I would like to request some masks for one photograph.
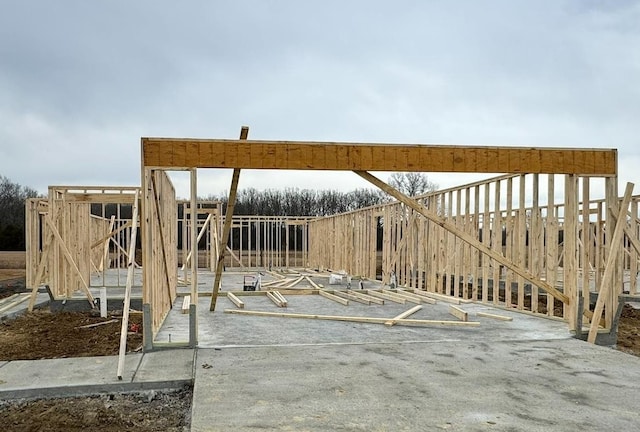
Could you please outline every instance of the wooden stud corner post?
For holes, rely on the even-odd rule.
[[[606,303],[609,297],[613,295],[617,296],[612,286],[616,258],[619,246],[623,238],[624,232],[624,228],[626,225],[629,205],[632,198],[634,183],[627,183],[624,196],[618,214],[618,218],[613,233],[611,241],[611,245],[599,289],[597,300],[592,319],[587,339],[589,343],[595,343],[597,336],[599,323]]]
[[[224,258],[231,228],[234,209],[240,172],[240,168],[234,168],[232,178],[227,207],[224,220],[223,231],[220,241],[220,244],[215,276],[210,305],[210,311],[215,311],[215,308],[221,281],[223,266],[224,268]],[[240,134],[240,140],[247,140],[249,129],[247,126],[242,126]]]

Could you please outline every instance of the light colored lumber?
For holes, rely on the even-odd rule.
[[[579,149],[483,146],[469,146],[367,143],[284,141],[175,138],[143,137],[142,142],[142,163],[145,167],[168,168],[226,168],[249,169],[336,170],[356,170],[397,172],[465,172],[488,173],[557,172],[596,175],[615,175],[617,171],[617,153],[615,149]]]
[[[484,317],[498,320],[507,321],[511,321],[514,319],[511,317],[483,312],[477,312],[476,315],[480,317]]]
[[[347,292],[341,291],[334,291],[334,295],[336,295],[343,298],[364,304],[369,305],[371,304],[371,301],[358,297]]]
[[[303,280],[304,280],[304,276],[300,276],[291,283],[285,286],[282,287],[285,288],[291,288],[296,285]]]
[[[109,232],[108,234],[97,240],[93,242],[90,246],[91,250],[92,249],[100,245],[105,243],[106,241],[111,239],[113,236],[126,229],[132,226],[132,224],[130,221],[120,226],[120,227],[114,230]]]
[[[159,196],[158,189],[156,182],[156,175],[151,175],[151,186],[153,198],[152,197],[155,209],[155,217],[157,224],[160,243],[161,254],[164,267],[164,271],[162,271],[168,293],[167,297],[169,301],[169,309],[173,308],[173,300],[170,292],[171,288],[171,281],[168,273],[171,266],[168,264],[167,249],[167,245],[162,226],[163,219],[160,204],[161,197]],[[134,263],[135,251],[135,249],[130,249],[134,254],[128,257],[130,262]],[[192,286],[197,283],[197,275],[192,275]]]
[[[316,289],[321,289],[321,287],[316,283],[308,276],[305,276],[305,278],[311,285],[313,287]]]
[[[117,319],[112,319],[110,320],[96,323],[75,327],[78,329],[84,329],[96,327],[112,323],[120,321]]]
[[[90,291],[86,281],[84,277],[79,269],[68,248],[58,231],[51,221],[48,215],[45,218],[45,222],[53,233],[60,247],[62,248],[64,256],[77,274],[81,282],[81,287],[84,291],[88,301],[91,305],[92,309],[95,308],[94,299]]]
[[[129,253],[126,284],[125,289],[125,296],[123,304],[123,312],[120,339],[119,354],[117,370],[117,376],[119,380],[122,380],[125,358],[128,329],[129,313],[131,293],[134,275],[134,263],[135,251],[137,240],[138,217],[139,209],[139,192],[137,189],[135,193],[135,198],[132,211],[132,226],[131,237],[129,245]]]
[[[219,253],[211,299],[210,307],[210,311],[214,311],[220,286],[223,268],[224,268],[224,258],[231,229],[233,215],[237,193],[237,189],[240,173],[240,168],[234,167],[232,178],[223,227],[222,237],[220,243]],[[245,142],[248,136],[249,128],[245,126],[241,127],[240,140]]]
[[[211,220],[213,215],[214,214],[210,213],[205,220],[196,238],[195,244],[197,250],[197,246],[205,232],[207,227]],[[186,258],[181,268],[181,271],[184,271],[187,265],[190,261],[193,254],[194,245],[190,245],[192,246],[188,253]]]
[[[323,297],[341,304],[345,306],[349,306],[349,300],[335,295],[324,290],[320,289],[317,293]]]
[[[399,297],[403,298],[408,301],[412,303],[417,304],[428,303],[428,300],[424,297],[412,294],[405,292],[398,291],[392,292],[394,291],[388,291]],[[386,290],[382,291],[385,292],[389,292]]]
[[[104,271],[106,266],[108,268],[109,246],[110,241],[108,236],[104,242],[102,255],[101,256],[101,262],[99,271]],[[115,215],[111,215],[109,226],[106,232],[110,233],[112,232],[115,224]]]
[[[615,268],[615,262],[617,255],[618,248],[621,243],[627,221],[626,217],[633,192],[634,184],[629,182],[626,186],[624,196],[618,212],[619,216],[615,226],[611,240],[611,246],[600,285],[596,304],[587,340],[590,343],[595,343],[598,331],[598,326],[604,310],[605,303],[610,295],[613,285],[612,281]]]
[[[449,303],[454,304],[461,304],[461,299],[449,296],[442,294],[430,292],[418,289],[415,289],[411,292],[417,295],[423,296]]]
[[[28,294],[21,296],[10,303],[2,306],[0,309],[0,313],[4,313],[4,312],[13,308],[26,301],[30,298],[30,297],[31,296]]]
[[[548,283],[531,274],[528,270],[519,266],[495,251],[490,249],[475,238],[453,224],[431,212],[415,200],[409,197],[367,172],[363,171],[353,171],[358,175],[375,185],[395,198],[417,211],[425,217],[477,249],[481,252],[489,256],[511,270],[515,273],[536,284],[552,295],[565,303],[569,302],[568,297]]]
[[[181,307],[181,313],[184,314],[188,314],[189,312],[190,305],[191,301],[191,296],[189,295],[187,295],[183,297],[183,301]]]
[[[394,295],[394,293],[390,292],[380,292],[371,290],[367,290],[366,293],[371,296],[380,298],[386,300],[387,300],[400,304],[405,304],[407,300],[405,298],[398,296]]]
[[[462,321],[468,321],[468,312],[467,312],[460,308],[454,305],[450,305],[449,308],[448,313],[458,318]]]
[[[278,291],[272,291],[272,292],[280,301],[285,307],[287,306],[288,302],[284,296]]]
[[[401,313],[395,317],[389,320],[384,323],[386,326],[394,326],[399,320],[404,319],[422,309],[422,305],[417,305],[406,311]]]
[[[240,258],[239,258],[227,245],[226,250],[233,259],[238,263],[241,268],[246,268],[246,266],[242,263]]]
[[[384,305],[384,299],[382,299],[359,292],[361,291],[352,290],[348,290],[347,292],[352,295],[379,305]]]
[[[422,301],[422,302],[430,304],[434,304],[438,303],[436,299],[426,295],[424,295],[420,293],[414,293],[413,290],[409,291],[402,289],[397,289],[396,292],[401,295],[405,295],[414,296]]]
[[[52,232],[50,232],[45,241],[42,254],[41,255],[40,260],[33,283],[30,299],[28,306],[28,311],[31,312],[34,308],[38,290],[41,283],[48,260],[49,255],[53,245],[54,236]]]
[[[19,293],[15,293],[8,297],[6,297],[2,299],[0,299],[0,307],[12,301],[17,298],[20,294]]]
[[[345,316],[302,314],[258,311],[253,311],[233,309],[226,309],[225,313],[257,316],[289,318],[312,319],[339,321],[383,324],[390,320],[388,318],[367,317]],[[399,319],[396,323],[397,325],[420,326],[432,326],[441,327],[445,326],[462,327],[475,327],[480,326],[480,322],[470,322],[438,320]]]
[[[277,291],[267,291],[266,295],[271,301],[279,307],[287,307],[287,302],[285,298]]]
[[[236,305],[236,307],[243,309],[245,305],[236,295],[230,292],[227,292],[226,295],[229,300]]]

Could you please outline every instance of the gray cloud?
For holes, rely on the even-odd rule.
[[[0,33],[0,174],[43,191],[47,184],[131,184],[139,182],[139,136],[237,137],[240,125],[249,124],[254,139],[288,139],[594,147],[618,147],[621,161],[637,159],[640,102],[640,1],[434,1],[229,1],[53,2],[30,0],[2,3]],[[261,187],[286,184],[315,187],[319,174],[292,177],[257,173],[244,176],[240,186]],[[217,192],[227,187],[226,174],[219,173],[200,185]],[[336,175],[322,183],[348,188],[362,186],[358,181]],[[640,180],[621,163],[621,183]]]

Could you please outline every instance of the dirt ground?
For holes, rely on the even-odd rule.
[[[0,360],[29,360],[51,358],[78,357],[112,355],[118,355],[121,327],[121,314],[112,313],[104,319],[91,312],[67,312],[51,313],[47,308],[31,312],[13,319],[0,322]],[[142,345],[142,314],[131,314],[129,321],[129,333],[127,341],[127,350],[140,350]]]
[[[148,392],[141,394],[122,394],[87,397],[6,402],[0,402],[0,423],[7,431],[71,431],[100,430],[105,432],[131,430],[140,432],[163,431],[189,431],[192,391],[189,387],[178,392]],[[92,312],[67,312],[53,313],[45,308],[8,320],[0,321],[0,360],[30,360],[34,359],[113,355],[118,355],[121,327],[121,313],[115,312],[104,318]],[[142,346],[142,314],[131,314],[129,320],[128,351],[139,350]],[[0,281],[0,298],[18,292],[24,292],[24,280]]]
[[[147,392],[139,394],[123,394],[76,398],[53,399],[32,401],[24,401],[0,404],[0,423],[5,430],[17,432],[36,431],[60,432],[67,431],[89,431],[116,432],[130,430],[140,432],[165,431],[180,432],[189,430],[192,393],[192,388],[186,388],[179,391],[167,392]]]
[[[633,355],[640,356],[640,310],[634,308],[629,305],[625,305],[621,315],[618,332],[618,338],[617,347],[619,350]]]

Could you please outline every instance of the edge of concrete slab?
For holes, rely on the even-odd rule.
[[[0,362],[0,401],[27,399],[59,398],[121,393],[131,393],[158,390],[175,390],[194,385],[196,350],[176,350],[171,352],[153,353],[144,353],[140,355],[127,356],[129,360],[123,380],[116,380],[115,375],[118,356],[72,358],[37,360],[21,360]],[[66,377],[61,378],[61,368],[70,374]],[[3,384],[9,388],[2,389]]]
[[[0,392],[0,401],[5,402],[14,400],[35,399],[43,399],[77,397],[94,396],[121,393],[133,393],[157,390],[177,390],[187,386],[193,385],[193,379],[183,380],[171,380],[151,382],[128,382],[109,384],[70,386],[39,388],[22,389]]]

